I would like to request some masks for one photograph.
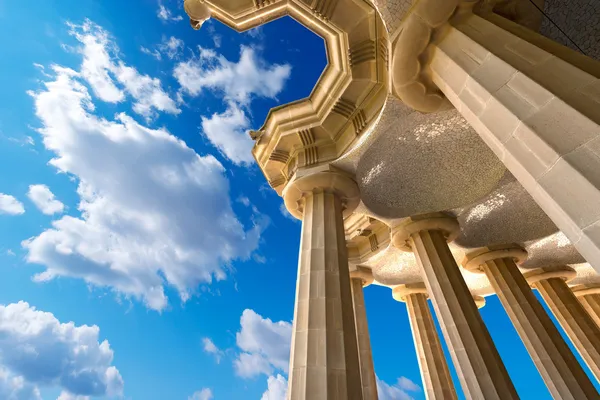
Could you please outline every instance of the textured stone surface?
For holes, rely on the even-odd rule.
[[[512,258],[499,258],[505,253],[494,251],[480,256],[484,262],[480,266],[490,281],[507,313],[553,397],[557,399],[577,399],[598,398],[598,393],[550,318],[535,296],[525,278],[518,269]]]
[[[510,173],[506,172],[505,176],[494,191],[479,200],[473,205],[464,208],[456,213],[461,229],[459,236],[455,239],[456,243],[464,247],[472,248],[505,243],[520,243],[542,238],[554,233],[558,230],[554,224],[535,202],[522,186]]]
[[[585,88],[596,84],[596,78],[493,24],[472,14],[452,28],[436,46],[431,66],[434,81],[477,131],[483,139],[551,219],[565,234],[589,263],[600,269],[600,208],[600,183],[597,172],[600,168],[600,159],[592,145],[596,140],[600,141],[600,108],[585,106],[594,103],[597,95],[588,96]]]
[[[551,278],[537,281],[532,285],[538,291],[554,315],[592,373],[598,381],[600,379],[600,329],[589,314],[575,296],[564,280],[559,278]]]
[[[384,21],[387,29],[390,35],[396,32],[400,26],[402,19],[406,12],[410,9],[412,2],[411,0],[373,0],[373,4],[376,6]]]
[[[544,11],[564,33],[563,33],[547,18],[543,19],[540,33],[545,36],[575,50],[580,51],[565,35],[566,34],[584,53],[590,57],[600,60],[600,2],[596,0],[545,0],[544,5]]]
[[[411,235],[412,247],[418,262],[422,269],[424,279],[443,333],[451,355],[466,398],[483,399],[517,399],[518,397],[502,361],[487,330],[459,269],[446,243],[446,239],[440,231],[422,231]]]
[[[462,117],[454,110],[425,115],[418,113],[412,113],[403,118],[397,118],[395,122],[388,121],[390,129],[380,128],[385,134],[380,135],[370,146],[359,161],[356,174],[364,204],[376,214],[389,218],[397,218],[459,207],[473,202],[491,191],[504,174],[505,168]],[[394,109],[390,106],[389,113]]]
[[[376,400],[378,399],[376,378],[374,368],[370,340],[366,311],[363,292],[363,279],[359,278],[351,278],[351,282],[356,329],[361,375],[361,379],[363,395],[363,400]]]
[[[455,390],[442,347],[427,300],[427,295],[420,293],[406,295],[405,299],[415,347],[418,359],[422,381],[427,399],[437,399],[441,400],[450,399],[458,399]]]
[[[289,400],[345,400],[349,399],[362,400],[359,360],[353,306],[342,216],[342,203],[338,195],[315,188],[314,194],[305,195],[299,262],[290,364]]]

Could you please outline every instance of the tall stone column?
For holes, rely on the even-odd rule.
[[[359,199],[359,190],[353,179],[342,172],[326,166],[296,172],[294,180],[289,183],[283,193],[286,206],[291,213],[302,217],[302,227],[289,372],[288,400],[362,400],[359,360],[343,221],[343,214],[350,212],[356,207]]]
[[[413,251],[420,267],[427,291],[430,297],[464,392],[465,397],[473,399],[518,399],[517,394],[500,357],[480,315],[476,305],[456,262],[447,244],[458,233],[459,227],[455,219],[441,214],[430,214],[406,219],[401,225],[394,228],[393,244],[404,251]]]
[[[374,367],[365,304],[364,300],[363,287],[370,285],[373,281],[373,277],[371,271],[367,268],[359,266],[350,273],[354,310],[361,376],[362,390],[364,400],[377,400],[378,398],[376,377]]]
[[[432,400],[458,399],[439,337],[427,301],[428,295],[424,284],[411,284],[394,287],[392,294],[394,299],[406,303],[413,338],[426,398]]]
[[[525,278],[519,270],[515,262],[524,260],[528,254],[518,246],[512,245],[503,247],[497,246],[492,246],[476,250],[466,255],[463,265],[468,271],[485,273],[523,342],[550,392],[555,399],[581,399],[598,398],[598,393],[550,318],[535,296]]]
[[[600,63],[553,42],[498,16],[490,15],[494,23],[470,12],[462,10],[453,14],[446,29],[429,48],[427,53],[432,55],[429,69],[432,81],[478,133],[484,141],[591,265],[600,272],[600,159],[600,67]],[[428,11],[434,18],[442,13],[432,8]],[[410,43],[420,43],[428,38],[417,37]],[[440,5],[454,3],[450,1],[439,1]],[[420,21],[430,21],[424,17]]]
[[[576,272],[571,267],[566,267],[559,269],[546,269],[542,268],[531,271],[524,275],[530,285],[538,291],[587,365],[594,376],[600,381],[600,329],[569,287],[566,282],[576,276]]]
[[[572,289],[575,295],[588,313],[596,324],[596,325],[600,327],[600,286],[579,285]]]

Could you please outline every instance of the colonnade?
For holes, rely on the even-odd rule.
[[[301,248],[292,346],[289,388],[290,399],[377,399],[376,383],[362,289],[373,281],[369,269],[360,267],[351,273],[348,265],[342,217],[352,211],[359,190],[350,176],[331,167],[317,169],[293,182],[293,191],[286,193],[288,200],[296,202],[303,213]],[[457,398],[449,370],[427,301],[430,298],[465,397],[476,399],[506,399],[518,397],[501,358],[480,315],[477,304],[465,282],[459,266],[447,244],[458,234],[459,226],[454,218],[438,213],[407,218],[392,230],[392,244],[401,250],[413,252],[422,274],[423,283],[396,287],[392,296],[397,300],[406,302],[425,392],[430,399]],[[520,336],[550,392],[555,398],[568,399],[599,398],[594,386],[531,289],[537,289],[596,378],[600,370],[600,329],[597,323],[600,295],[598,288],[576,288],[574,293],[565,282],[575,275],[571,268],[533,270],[523,275],[516,265],[528,256],[525,250],[515,245],[485,247],[469,252],[461,263],[463,268],[486,275]]]
[[[600,268],[599,212],[600,192],[598,185],[600,130],[598,79],[593,74],[597,66],[556,48],[549,42],[527,37],[510,26],[502,27],[469,12],[452,20],[445,34],[432,44],[430,65],[431,81],[460,112],[541,207],[594,267]],[[303,220],[290,367],[288,399],[317,400],[378,399],[362,288],[372,282],[368,269],[360,268],[350,274],[344,238],[343,219],[359,204],[360,192],[352,176],[329,165],[298,169],[283,191],[286,207]],[[448,245],[460,231],[456,219],[436,213],[410,217],[392,229],[392,242],[400,251],[413,252],[424,282],[394,288],[392,297],[406,303],[425,392],[428,399],[451,399],[457,396],[427,300],[431,302],[464,394],[469,399],[518,399],[517,393],[477,307],[481,300],[473,297]],[[533,270],[523,275],[517,265],[527,257],[526,251],[514,244],[471,250],[462,261],[462,268],[487,277],[554,399],[599,399],[599,394],[531,288],[537,289],[596,379],[600,379],[600,287],[569,287],[566,282],[575,275],[571,268]]]

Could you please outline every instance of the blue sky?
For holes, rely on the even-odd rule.
[[[72,2],[49,0],[40,3],[0,1],[0,35],[3,47],[0,74],[0,305],[0,399],[84,399],[92,398],[161,399],[282,399],[286,384],[300,224],[280,210],[281,200],[268,186],[249,153],[252,143],[245,131],[261,126],[270,107],[308,96],[326,62],[323,41],[287,17],[241,35],[215,21],[208,21],[198,33],[190,28],[179,1],[135,0],[83,0]],[[381,399],[424,399],[405,306],[393,300],[388,288],[369,287],[365,293]],[[550,398],[498,301],[489,297],[482,314],[522,398]]]

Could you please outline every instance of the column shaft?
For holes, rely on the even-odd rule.
[[[363,400],[377,400],[378,398],[376,381],[367,319],[363,290],[363,280],[360,278],[352,278],[351,280],[353,299],[355,318],[361,377]]]
[[[497,294],[550,392],[555,399],[583,399],[598,398],[598,393],[546,312],[535,296],[525,278],[520,272],[512,258],[497,258],[485,262],[481,266]]]
[[[591,294],[580,297],[579,296],[579,300],[585,309],[599,328],[600,326],[600,294]]]
[[[466,398],[487,400],[498,399],[518,399],[517,394],[494,344],[480,315],[478,309],[441,231],[432,230],[411,233],[411,246],[421,267],[426,286],[432,302],[460,380]]]
[[[524,39],[474,14],[462,14],[455,18],[438,42],[433,47],[431,64],[432,80],[539,205],[568,238],[591,265],[600,271],[600,207],[600,146],[600,106],[600,94],[598,90],[599,64],[587,58],[587,72],[563,59],[570,50],[559,46],[547,47],[553,54],[531,43],[536,38],[549,42],[535,33],[520,29],[530,36]]]
[[[406,295],[405,297],[415,348],[417,353],[420,370],[425,392],[426,398],[432,400],[436,400],[457,399],[457,397],[439,337],[436,330],[432,315],[427,302],[427,295],[420,293]]]
[[[592,318],[577,299],[565,281],[560,278],[553,278],[540,280],[534,283],[533,287],[537,289],[544,300],[576,348],[594,376],[600,381],[600,330]]]
[[[317,189],[305,195],[296,297],[290,365],[288,400],[362,400],[360,373],[352,298],[342,215],[342,204],[340,198],[333,193]]]

